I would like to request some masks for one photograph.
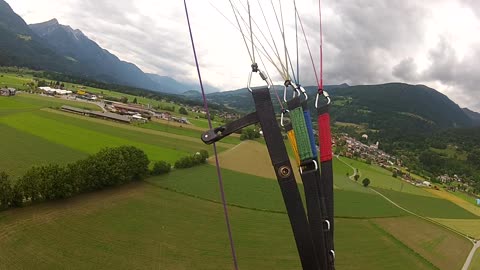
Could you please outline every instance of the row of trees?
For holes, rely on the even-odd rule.
[[[208,152],[205,150],[200,150],[200,151],[196,153],[193,155],[184,157],[175,162],[174,167],[175,165],[175,168],[181,169],[193,167],[202,164],[206,163],[207,160],[209,156]]]
[[[115,148],[105,148],[96,154],[92,155],[87,158],[64,166],[53,164],[54,165],[35,166],[30,169],[20,178],[14,184],[11,180],[5,173],[0,173],[0,207],[5,208],[19,206],[33,202],[67,198],[83,192],[98,190],[111,186],[115,186],[144,179],[149,173],[148,167],[150,162],[145,153],[140,149],[130,146],[122,146]]]
[[[106,148],[97,153],[79,161],[65,165],[52,164],[33,167],[15,182],[4,172],[0,172],[0,209],[22,206],[29,203],[59,199],[68,198],[81,193],[103,189],[107,187],[116,186],[135,181],[141,181],[149,175],[159,175],[169,173],[172,167],[170,163],[163,161],[153,163],[152,170],[148,171],[150,162],[144,151],[132,146],[122,146],[115,148]],[[175,162],[175,168],[181,169],[188,168],[205,163],[210,154],[205,150],[201,150],[193,155],[184,157]]]

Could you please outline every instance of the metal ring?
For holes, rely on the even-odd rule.
[[[330,250],[330,254],[332,255],[333,260],[335,260],[336,255],[334,250]]]
[[[320,95],[321,94],[317,93],[315,101],[315,108],[318,108],[318,104],[319,98],[322,94],[322,96],[324,96],[327,101],[327,104],[325,105],[329,105],[331,104],[331,100],[329,95],[328,92],[324,91],[322,91],[324,92]]]
[[[284,127],[284,120],[283,122],[284,118],[284,114],[286,113],[289,113],[289,110],[286,110],[286,109],[282,111],[281,114],[281,126]]]
[[[331,227],[331,225],[329,221],[330,220],[325,220],[325,222],[327,225],[327,230],[325,231],[330,231]]]
[[[267,87],[269,90],[272,86],[272,83],[271,83],[269,78],[259,69],[257,69],[257,71],[262,79],[263,80],[267,83]],[[251,92],[252,92],[251,83],[252,79],[252,75],[255,71],[252,70],[249,74],[248,78],[247,89]]]

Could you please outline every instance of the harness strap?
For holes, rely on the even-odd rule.
[[[312,269],[318,270],[318,262],[311,232],[299,191],[285,146],[282,135],[275,116],[274,109],[270,95],[269,88],[263,88],[255,89],[252,93],[256,109],[258,119],[262,128],[268,151],[274,168],[287,210],[300,258],[303,270]]]
[[[307,134],[303,134],[308,146],[314,157],[302,161],[300,166],[301,176],[304,187],[307,209],[307,214],[310,225],[315,246],[321,269],[330,270],[334,270],[334,258],[330,252],[329,246],[331,246],[330,239],[330,222],[327,215],[327,210],[324,193],[321,189],[322,181],[318,165],[316,146],[311,122],[310,113],[306,102],[301,103],[293,100],[287,104],[289,111],[293,111],[299,108],[303,109],[302,119],[291,118],[291,122],[295,127],[295,122],[300,120],[306,124]],[[286,130],[288,135],[289,130]]]
[[[330,123],[329,106],[325,105],[317,109],[318,117],[319,140],[320,148],[321,169],[322,177],[323,181],[320,189],[325,192],[325,197],[327,209],[327,215],[329,218],[331,228],[330,233],[330,241],[331,245],[329,248],[330,250],[334,250],[334,203],[333,180],[333,171],[332,160],[333,156],[332,149],[332,143],[330,127]]]

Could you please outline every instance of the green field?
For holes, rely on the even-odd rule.
[[[224,187],[229,204],[248,208],[285,212],[285,208],[278,183],[273,180],[240,173],[227,170],[222,170],[224,181]],[[149,179],[148,182],[158,186],[193,196],[213,201],[219,201],[218,181],[216,177],[215,167],[207,165],[185,170],[180,170],[171,175],[157,177]],[[405,212],[393,206],[377,195],[341,190],[335,190],[335,206],[336,216],[343,217],[388,217],[405,215]],[[303,193],[301,184],[300,186],[301,193]]]
[[[189,136],[179,135],[163,132],[158,132],[127,125],[65,113],[44,110],[43,108],[60,106],[66,101],[55,98],[24,94],[16,97],[0,98],[0,128],[5,135],[0,143],[3,147],[0,153],[0,168],[15,176],[19,176],[31,166],[50,162],[61,163],[69,162],[97,152],[104,147],[111,147],[123,145],[134,145],[145,151],[152,161],[163,160],[173,163],[181,157],[192,154],[201,149],[211,151],[211,147],[200,143],[198,139]],[[79,103],[74,101],[70,101],[65,104],[80,106],[92,104]],[[226,144],[219,144],[218,149],[222,151],[230,147]]]
[[[476,253],[475,254],[470,267],[469,270],[475,270],[480,269],[480,249],[477,249]]]
[[[4,171],[13,176],[17,176],[21,175],[34,164],[37,165],[53,163],[65,163],[74,161],[86,157],[87,154],[70,148],[58,143],[52,142],[37,136],[27,133],[18,130],[0,123],[0,133],[3,139],[0,140],[0,171]]]
[[[48,203],[17,210],[0,213],[0,259],[4,268],[11,269],[47,269],[68,267],[78,269],[133,269],[231,269],[231,262],[221,205],[186,196],[147,184],[141,184],[85,195],[61,202]],[[286,214],[277,214],[234,207],[230,207],[230,216],[240,269],[299,269],[299,262]],[[348,269],[434,269],[428,262],[397,241],[376,228],[370,221],[359,219],[337,219],[336,234],[337,258],[337,269]],[[179,178],[173,172],[172,177]]]
[[[161,123],[151,121],[147,123],[138,125],[140,127],[170,133],[179,135],[186,136],[197,139],[200,139],[203,133],[209,129],[207,128],[200,130],[192,129],[188,127],[182,127]],[[228,136],[222,139],[221,142],[225,143],[236,144],[240,143],[239,137]]]
[[[190,169],[175,170],[169,174],[148,179],[144,182],[82,195],[71,199],[38,204],[28,207],[0,212],[0,269],[153,269],[228,269],[232,268],[215,167],[207,164]],[[0,168],[15,177],[22,175],[30,166],[48,163],[64,163],[77,160],[108,146],[133,145],[145,151],[151,160],[165,160],[173,162],[180,157],[206,148],[211,154],[212,147],[199,142],[200,131],[157,123],[150,123],[140,127],[80,116],[49,109],[67,105],[90,109],[95,105],[35,95],[22,94],[12,98],[0,98]],[[465,239],[432,223],[418,221],[371,190],[349,179],[353,169],[338,160],[334,160],[337,269],[453,269],[465,258]],[[222,171],[240,269],[299,269],[300,265],[288,219],[278,183],[274,180],[223,169]],[[479,218],[454,204],[392,177],[391,173],[378,167],[343,159],[350,165],[360,169],[360,175],[372,179],[372,186],[399,204],[412,211],[429,217],[466,220]],[[239,138],[229,138],[218,145],[220,151],[228,150],[239,142]],[[193,124],[206,129],[206,119],[194,119]],[[456,252],[453,257],[444,246],[455,248]],[[28,79],[28,77],[8,78],[11,80]],[[137,98],[142,103],[152,101],[142,98]],[[271,170],[270,164],[266,164],[265,170]],[[252,158],[232,156],[237,159]],[[303,197],[303,188],[298,186]],[[124,96],[118,93],[107,94]]]
[[[59,108],[63,105],[67,105],[83,109],[86,109],[99,111],[102,109],[94,104],[84,102],[80,102],[71,100],[67,100],[49,96],[45,96],[30,94],[22,93],[12,97],[0,97],[0,116],[13,113],[33,111],[43,108]]]
[[[409,194],[397,191],[375,188],[378,191],[396,203],[405,208],[419,215],[432,218],[455,219],[479,219],[479,217],[449,201],[443,199]]]
[[[374,222],[391,235],[405,244],[440,269],[460,269],[463,265],[472,247],[472,243],[465,238],[439,226],[434,226],[429,222],[416,217],[408,216],[409,217],[376,219]]]
[[[0,86],[4,87],[5,86],[12,87],[18,89],[24,89],[28,88],[24,84],[31,82],[33,77],[29,75],[21,75],[17,74],[7,73],[0,72]]]
[[[391,190],[417,195],[434,197],[435,196],[422,189],[414,186],[400,179],[392,177],[392,172],[384,169],[376,165],[369,165],[365,163],[351,159],[340,157],[339,159],[359,170],[360,177],[359,182],[365,178],[369,178],[371,182],[370,186],[385,189]],[[353,173],[351,170],[351,174]]]

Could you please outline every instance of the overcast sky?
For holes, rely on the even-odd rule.
[[[324,79],[326,84],[372,84],[398,81],[416,84],[425,84],[442,92],[461,105],[480,111],[479,86],[480,80],[480,0],[405,0],[401,1],[381,0],[322,0],[324,37]],[[196,75],[182,0],[7,0],[14,10],[29,23],[36,23],[55,18],[61,23],[83,31],[86,35],[122,59],[136,64],[145,71],[170,76],[180,81],[196,82]],[[189,0],[191,19],[204,81],[223,90],[237,89],[245,86],[251,62],[239,30],[231,22],[236,25],[234,13],[226,0]],[[276,82],[282,80],[279,72],[260,51],[263,46],[278,67],[280,61],[275,57],[273,39],[283,56],[283,42],[270,0],[260,0],[274,38],[263,39],[259,29],[254,26],[254,33],[260,41],[255,42],[257,62],[264,61],[269,74]],[[297,0],[298,8],[313,55],[318,70],[319,54],[318,0]],[[282,0],[282,8],[285,25],[286,44],[294,67],[297,62],[295,44],[294,11],[291,0]],[[314,85],[316,80],[302,33],[299,32],[300,78],[302,85]],[[250,0],[253,19],[260,27],[264,35],[269,37],[268,29],[257,0]],[[244,20],[249,20],[244,7],[248,0],[233,0]],[[276,12],[280,15],[280,6],[278,0],[273,0]]]

